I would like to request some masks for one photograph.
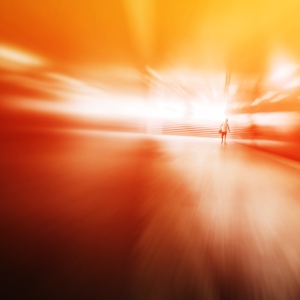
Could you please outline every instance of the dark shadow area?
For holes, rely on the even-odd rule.
[[[135,141],[117,140],[86,134],[81,135],[63,132],[48,131],[4,131],[0,137],[2,146],[0,151],[1,167],[0,185],[1,203],[1,255],[3,259],[1,271],[1,293],[4,299],[84,299],[129,299],[128,291],[132,261],[131,249],[143,228],[144,221],[138,216],[142,202],[146,195],[145,184],[151,171],[151,163],[157,156],[158,145],[150,140]]]

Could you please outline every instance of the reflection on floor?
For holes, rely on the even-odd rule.
[[[227,145],[220,145],[220,139],[151,136],[85,131],[58,131],[14,132],[1,134],[0,164],[1,222],[0,241],[3,260],[1,271],[3,299],[15,298],[48,299],[294,299],[300,299],[299,287],[300,265],[300,210],[299,199],[300,185],[298,169],[236,144],[229,140]]]

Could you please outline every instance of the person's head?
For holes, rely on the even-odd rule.
[[[228,119],[226,119],[225,122],[228,123]]]

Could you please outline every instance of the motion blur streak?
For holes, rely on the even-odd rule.
[[[38,57],[36,57],[23,51],[14,49],[13,48],[2,45],[0,45],[0,67],[8,68],[9,69],[13,69],[25,67],[29,67],[40,66],[44,64],[43,60]]]
[[[27,1],[17,0],[0,0],[0,256],[0,299],[14,299],[189,300],[193,299],[214,300],[300,300],[300,86],[300,0],[202,0],[62,0]]]

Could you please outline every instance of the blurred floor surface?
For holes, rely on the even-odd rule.
[[[300,192],[299,169],[286,165],[267,156],[229,141],[227,145],[221,145],[219,139],[137,135],[84,131],[46,131],[1,132],[0,167],[0,193],[1,299],[156,299],[300,299]]]

